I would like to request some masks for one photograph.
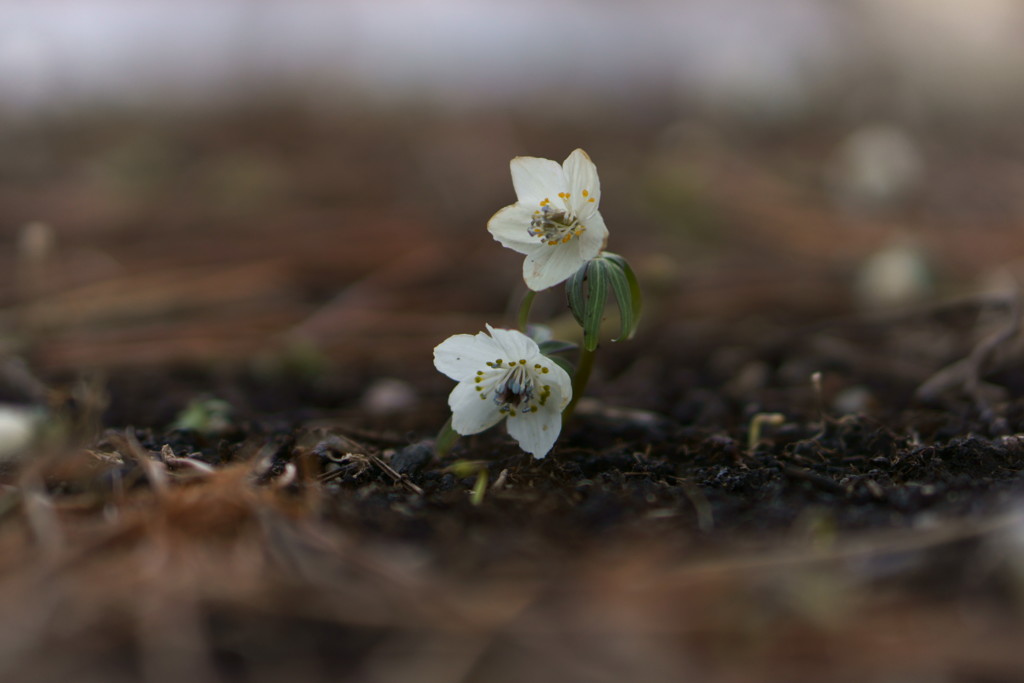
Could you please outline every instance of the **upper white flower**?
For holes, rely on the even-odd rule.
[[[504,246],[526,255],[522,274],[527,286],[534,291],[544,290],[565,280],[584,264],[598,255],[605,245],[608,230],[598,210],[600,198],[600,185],[595,165],[582,149],[575,149],[561,166],[553,160],[530,157],[515,157],[510,165],[517,203],[499,210],[488,222],[488,231]]]
[[[459,382],[449,396],[449,405],[452,411],[452,428],[461,435],[475,434],[490,428],[506,417],[508,433],[519,442],[521,448],[539,459],[545,457],[557,439],[561,428],[561,414],[571,399],[572,391],[570,378],[562,368],[541,353],[537,343],[522,333],[514,330],[496,329],[487,324],[487,331],[475,335],[461,334],[450,337],[434,349],[434,362],[437,370]]]

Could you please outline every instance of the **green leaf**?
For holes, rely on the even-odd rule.
[[[585,299],[583,291],[585,277],[591,262],[587,262],[566,280],[566,290],[568,305],[574,317],[581,327],[584,323],[583,314],[585,303]]]
[[[483,502],[486,494],[488,482],[488,470],[483,466],[477,473],[476,480],[473,487],[470,499],[471,504],[475,506],[480,506]]]
[[[435,454],[438,458],[444,458],[461,436],[452,428],[452,419],[450,416],[440,430],[435,440],[435,444],[434,448]]]
[[[620,319],[620,334],[614,341],[631,338],[635,333],[642,309],[642,295],[635,274],[625,259],[619,255],[605,251],[596,258],[586,263],[567,280],[566,289],[569,308],[584,332],[584,349],[593,352],[598,346],[600,329],[610,287],[616,300]]]
[[[233,411],[231,404],[223,400],[207,396],[203,396],[192,400],[177,416],[172,426],[173,429],[195,431],[208,436],[222,435],[231,429],[231,415]]]
[[[575,366],[567,359],[555,356],[550,356],[548,359],[566,371],[571,380],[575,375]]]
[[[616,264],[612,263],[608,270],[609,280],[612,292],[615,298],[619,312],[621,330],[618,338],[612,340],[619,341],[630,337],[636,326],[636,322],[633,314],[629,284],[624,271]]]
[[[621,330],[620,337],[614,341],[630,338],[634,335],[641,316],[643,304],[642,295],[636,275],[625,258],[617,254],[604,252],[601,257],[615,266],[612,270],[619,272],[611,277],[611,284],[619,308],[621,321]]]
[[[595,351],[599,343],[600,329],[607,297],[609,265],[601,259],[594,259],[587,271],[587,293],[583,310],[584,348],[589,351]]]
[[[557,340],[549,340],[539,344],[539,348],[541,353],[546,356],[550,356],[553,354],[561,353],[574,350],[578,348],[578,345],[570,342]]]
[[[444,471],[453,473],[457,478],[465,478],[478,475],[481,470],[486,470],[486,462],[482,460],[473,460],[464,459],[457,460],[448,466],[444,468]]]

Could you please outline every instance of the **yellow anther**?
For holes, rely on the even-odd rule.
[[[582,196],[584,197],[588,197],[589,195],[589,191],[585,189],[583,190],[582,191]]]
[[[544,366],[541,370],[542,374],[545,374],[549,372],[549,368],[545,367]]]
[[[522,360],[522,359],[518,362],[521,364],[525,366],[526,364],[526,360]]]

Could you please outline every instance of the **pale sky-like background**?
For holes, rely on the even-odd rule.
[[[932,105],[983,107],[1019,103],[1024,87],[1024,4],[1008,0],[853,0],[841,3],[807,0],[641,0],[637,2],[437,0],[342,1],[284,0],[79,0],[64,2],[0,2],[0,112],[31,112],[56,106],[141,103],[176,106],[229,101],[239,95],[286,89],[316,102],[392,101],[410,97],[456,108],[537,100],[556,111],[580,94],[630,107],[653,95],[778,116],[801,111],[833,96],[849,78],[873,80]]]

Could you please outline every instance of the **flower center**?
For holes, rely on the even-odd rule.
[[[552,206],[550,199],[546,198],[540,203],[540,208],[535,210],[528,229],[528,234],[534,237],[539,237],[541,241],[551,246],[567,243],[584,232],[587,228],[579,223],[577,219],[568,208],[569,193],[559,193],[559,198],[566,203],[566,210],[560,210]]]
[[[545,405],[551,393],[550,384],[540,384],[538,375],[550,373],[550,369],[539,363],[534,364],[532,369],[528,366],[526,360],[508,361],[499,359],[486,364],[492,369],[488,371],[478,371],[475,381],[481,400],[491,397],[501,412],[513,417],[520,413],[537,412],[541,406]]]
[[[505,375],[504,379],[495,389],[494,401],[501,407],[517,407],[524,401],[529,402],[534,393],[534,380],[528,375],[525,365],[517,365]]]

